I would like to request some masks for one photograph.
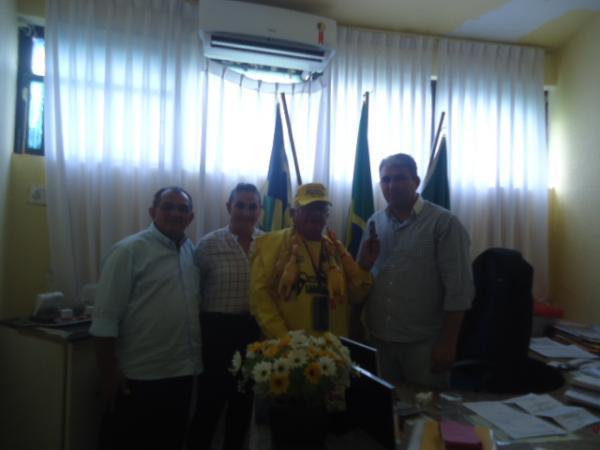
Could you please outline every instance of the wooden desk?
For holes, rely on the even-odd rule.
[[[507,450],[543,449],[548,450],[590,450],[600,448],[600,437],[593,432],[589,426],[574,433],[548,439],[542,438],[535,438],[517,441],[501,440],[496,436],[496,445]],[[458,403],[446,404],[446,408],[440,405],[438,394],[434,394],[434,401],[424,408],[426,415],[438,421],[441,417],[464,422],[471,422],[469,418],[476,415],[461,404],[466,402],[487,401],[498,401],[516,397],[516,395],[505,395],[447,390],[443,392],[460,396],[463,400]],[[411,435],[415,421],[414,417],[400,422],[400,449],[413,450],[410,444]],[[411,386],[402,386],[397,388],[398,398],[406,403],[414,403],[415,393],[424,390]],[[564,387],[549,393],[559,401],[568,404],[563,395],[568,383]],[[597,415],[598,411],[588,410]]]
[[[507,450],[543,449],[548,450],[594,450],[600,448],[600,436],[593,433],[590,426],[576,432],[548,440],[540,438],[517,441],[499,440],[496,434],[496,445]],[[418,417],[429,417],[438,420],[442,417],[463,422],[469,422],[474,413],[462,405],[466,402],[485,401],[499,401],[514,397],[516,395],[505,395],[447,390],[445,393],[458,395],[463,400],[459,402],[440,402],[438,393],[434,393],[434,400],[424,408],[424,414]],[[360,428],[340,435],[328,435],[324,450],[386,450]],[[257,424],[253,417],[253,424],[250,436],[250,450],[271,450],[271,442],[269,428],[266,424]],[[411,446],[411,435],[413,431],[413,426],[418,418],[413,416],[405,419],[398,419],[397,449],[414,450]],[[404,385],[397,388],[397,399],[414,405],[416,392],[424,392],[424,389],[410,385]],[[567,403],[562,396],[567,386],[549,394],[563,402]],[[298,446],[292,450],[309,450],[303,447]],[[597,415],[597,411],[589,410]]]
[[[466,402],[485,401],[499,401],[517,396],[448,390],[443,393],[458,395],[462,400],[458,402],[440,402],[438,393],[434,393],[434,399],[430,404],[424,407],[424,414],[403,419],[397,418],[397,441],[396,449],[412,450],[416,447],[410,445],[413,426],[418,418],[428,417],[438,420],[442,417],[449,419],[470,423],[474,413],[462,405]],[[590,450],[600,448],[600,436],[593,433],[590,426],[574,433],[549,439],[542,438],[514,441],[497,439],[500,434],[496,434],[496,445],[507,450],[543,449],[548,450]],[[340,435],[328,435],[324,450],[386,450],[360,428]],[[257,424],[253,417],[253,425],[250,434],[250,450],[271,450],[270,430],[267,424]],[[413,385],[403,385],[396,388],[397,398],[406,403],[415,404],[415,394],[426,390]],[[567,405],[562,395],[566,389],[566,386],[550,394]],[[309,450],[304,447],[298,446],[292,450]],[[483,418],[478,418],[482,423],[484,422]],[[597,415],[597,411],[589,410]],[[420,449],[420,445],[415,448]]]

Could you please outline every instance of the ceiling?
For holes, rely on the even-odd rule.
[[[251,2],[266,4],[315,14],[335,19],[340,25],[441,36],[449,36],[491,41],[538,46],[550,50],[557,49],[567,42],[584,24],[600,12],[600,0],[242,0]]]

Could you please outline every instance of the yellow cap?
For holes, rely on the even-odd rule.
[[[323,184],[319,183],[308,183],[298,187],[297,192],[295,197],[294,206],[304,206],[314,202],[322,202],[331,203],[328,196],[327,189]]]

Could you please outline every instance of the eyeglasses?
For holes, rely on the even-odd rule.
[[[184,213],[188,213],[192,210],[191,209],[188,205],[171,203],[172,202],[164,202],[159,205],[159,208],[161,211],[170,212],[177,210],[179,212]]]
[[[308,213],[313,214],[318,214],[323,216],[328,217],[330,213],[330,208],[329,204],[320,202],[315,202],[304,206],[300,208]]]

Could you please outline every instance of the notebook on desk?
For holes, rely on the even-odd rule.
[[[412,430],[418,434],[411,437],[411,441],[408,446],[408,450],[444,450],[453,447],[445,442],[440,423],[434,420],[426,419],[418,430]],[[472,427],[474,433],[479,441],[479,444],[474,445],[475,448],[480,448],[484,450],[491,450],[496,448],[493,438],[492,430],[486,427],[478,426]],[[473,448],[470,446],[453,446],[456,448]]]

